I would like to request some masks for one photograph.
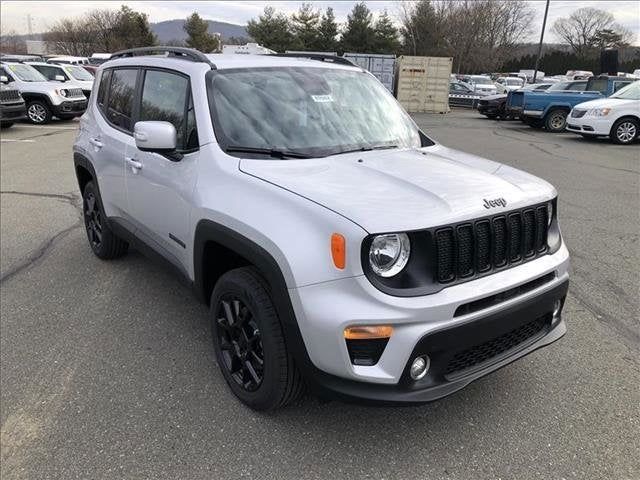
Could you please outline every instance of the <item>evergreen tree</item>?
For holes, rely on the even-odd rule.
[[[134,11],[128,6],[122,5],[117,16],[117,22],[114,29],[115,37],[120,39],[122,43],[122,48],[132,48],[144,46],[152,46],[156,44],[157,40],[151,29],[148,19],[148,15],[144,13]]]
[[[279,52],[283,52],[287,50],[295,49],[295,40],[289,20],[283,13],[276,13],[275,8],[267,6],[264,10],[263,14],[256,20],[250,20],[247,25],[247,32],[256,42],[263,46]]]
[[[375,39],[373,52],[387,54],[396,53],[400,48],[400,42],[398,36],[398,30],[392,22],[386,10],[384,10],[377,20],[374,27]]]
[[[189,47],[197,49],[205,53],[209,53],[218,49],[219,43],[218,38],[208,32],[209,22],[201,18],[198,13],[195,12],[187,18],[183,27],[188,36],[185,44]]]
[[[319,31],[318,40],[322,50],[331,52],[336,51],[338,47],[338,43],[336,38],[338,34],[338,26],[335,20],[333,9],[334,8],[328,7],[323,15],[318,29]]]
[[[372,14],[364,2],[355,4],[347,19],[347,24],[341,39],[341,48],[343,52],[365,53],[374,51],[375,45],[375,31],[373,27],[373,23]]]
[[[292,15],[291,22],[296,41],[296,49],[305,50],[319,50],[324,48],[319,39],[319,29],[320,15],[319,11],[315,10],[311,4],[307,3],[303,3],[298,12]]]

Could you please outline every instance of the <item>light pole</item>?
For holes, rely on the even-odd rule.
[[[539,63],[541,55],[545,29],[546,25],[547,17],[550,1],[551,0],[546,0],[545,12],[544,15],[542,29],[541,33],[540,38],[534,72],[533,79],[532,83],[535,83],[538,71]]]

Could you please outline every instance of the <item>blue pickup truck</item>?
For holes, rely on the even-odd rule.
[[[626,85],[632,82],[630,78],[609,76],[589,77],[584,91],[565,90],[531,91],[518,91],[510,92],[507,102],[507,109],[531,126],[537,128],[545,127],[547,131],[556,132],[564,131],[566,126],[566,118],[573,107],[580,103],[599,98],[607,97]]]

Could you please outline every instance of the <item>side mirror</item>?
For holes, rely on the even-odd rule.
[[[153,152],[164,154],[175,152],[177,145],[177,133],[174,125],[169,122],[163,121],[142,121],[136,123],[134,127],[134,137],[137,148],[142,151]]]
[[[62,75],[55,75],[54,79],[56,80],[54,81],[65,82],[66,80],[66,78]]]
[[[0,77],[0,83],[6,84],[9,83],[9,80],[7,76],[3,75],[1,76]]]

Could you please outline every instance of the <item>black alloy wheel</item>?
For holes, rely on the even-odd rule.
[[[90,241],[91,245],[94,250],[100,250],[102,244],[103,228],[102,217],[98,203],[93,192],[88,192],[84,197],[84,206],[85,224],[89,241]]]
[[[240,387],[249,392],[255,392],[262,383],[264,376],[264,353],[261,333],[251,309],[237,296],[233,294],[226,294],[219,300],[216,311],[217,333],[217,340],[221,352],[222,362],[231,377]]]

